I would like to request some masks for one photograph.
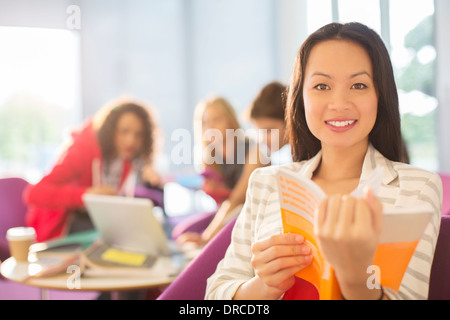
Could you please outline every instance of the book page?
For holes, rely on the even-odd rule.
[[[295,176],[290,172],[286,170],[280,169],[278,176],[279,188],[280,204],[283,209],[294,212],[298,215],[302,216],[313,225],[314,219],[314,213],[317,206],[325,197],[325,193],[312,181],[299,176]]]
[[[330,266],[329,266],[320,252],[318,244],[314,236],[314,217],[315,211],[320,202],[325,196],[324,192],[312,181],[301,176],[294,176],[294,174],[286,170],[280,169],[278,175],[278,181],[281,213],[284,233],[294,233],[302,235],[311,248],[313,257],[312,264],[298,272],[296,276],[305,280],[313,284],[320,293],[321,297],[325,295],[331,295],[336,284],[332,280],[334,276]]]
[[[433,213],[433,209],[429,203],[415,207],[384,209],[382,232],[380,242],[382,244],[388,243],[405,242],[415,241],[419,240],[424,232],[427,225],[430,221]]]

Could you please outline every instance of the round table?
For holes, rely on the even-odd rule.
[[[83,271],[75,264],[67,267],[66,272],[62,271],[54,275],[50,275],[41,277],[36,277],[39,267],[36,263],[22,262],[18,262],[12,257],[4,261],[0,266],[1,275],[9,280],[28,285],[41,288],[42,299],[48,299],[48,289],[71,290],[98,291],[111,291],[113,297],[117,297],[120,291],[147,289],[169,285],[175,278],[181,270],[185,267],[186,261],[182,255],[178,255],[171,257],[160,257],[150,269],[143,270],[128,268],[129,271],[123,268],[114,270],[93,269],[87,268]]]

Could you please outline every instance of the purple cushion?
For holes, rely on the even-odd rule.
[[[6,235],[7,230],[12,227],[25,226],[25,217],[27,209],[22,197],[23,191],[28,184],[26,180],[16,177],[9,178],[4,178],[0,179],[0,260],[4,260],[10,256]]]
[[[147,198],[153,201],[154,205],[160,207],[164,209],[164,194],[162,190],[155,188],[148,188],[144,186],[140,185],[137,185],[135,189],[135,197],[143,198]]]
[[[450,216],[445,215],[441,217],[441,226],[431,271],[429,291],[429,300],[450,300]]]
[[[450,214],[450,174],[441,174],[443,173],[439,174],[442,181],[443,189],[443,195],[442,214],[445,215]]]
[[[180,222],[176,224],[172,232],[172,239],[176,239],[182,234],[186,232],[191,232],[202,233],[207,227],[211,222],[215,215],[215,211],[213,212],[209,212],[197,213],[190,216],[186,218]]]
[[[158,298],[158,300],[203,300],[205,292],[207,278],[214,273],[217,265],[224,256],[231,240],[231,233],[237,218],[234,218],[208,243],[202,251],[180,274],[175,280]]]

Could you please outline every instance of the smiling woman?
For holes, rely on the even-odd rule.
[[[322,142],[322,149],[325,145],[339,147],[360,142],[367,144],[368,135],[376,120],[378,99],[375,87],[372,78],[372,64],[367,52],[360,46],[345,40],[330,40],[317,45],[311,50],[310,57],[304,76],[305,80],[303,92],[305,107],[306,121],[312,134]],[[349,61],[348,56],[352,56],[354,58]]]
[[[401,147],[400,115],[398,108],[398,98],[393,71],[389,55],[382,41],[378,35],[369,31],[354,32],[350,30],[344,31],[334,25],[330,25],[329,32],[334,33],[334,38],[330,39],[328,34],[322,33],[314,33],[309,41],[302,46],[302,54],[297,56],[297,63],[302,68],[294,71],[294,80],[290,89],[296,98],[296,101],[288,101],[287,107],[306,111],[301,113],[292,110],[294,117],[288,119],[287,125],[290,131],[294,161],[300,161],[310,159],[320,150],[321,146],[319,139],[313,134],[313,130],[319,130],[326,121],[356,121],[354,129],[370,132],[369,141],[385,156],[391,160],[398,161],[403,157]],[[313,112],[326,108],[330,109],[316,121],[321,123],[308,128],[308,116]],[[367,113],[368,117],[359,120],[358,111]],[[392,143],[388,145],[383,142],[388,138]],[[347,59],[350,54],[355,59]],[[359,108],[351,108],[356,104]],[[346,139],[339,140],[344,143]],[[322,130],[323,135],[327,132]],[[348,113],[343,116],[344,111]]]
[[[308,31],[312,32],[320,26],[333,21],[346,22],[361,22],[370,27],[380,34],[391,56],[395,74],[398,91],[402,121],[402,133],[405,141],[411,164],[432,171],[437,171],[444,161],[438,162],[439,154],[444,152],[438,148],[440,142],[437,132],[437,115],[445,104],[438,102],[436,88],[440,86],[436,79],[436,71],[442,69],[435,66],[438,62],[437,47],[435,34],[441,29],[446,31],[445,27],[439,28],[439,20],[435,11],[435,0],[368,0],[363,2],[356,0],[308,0],[307,5],[308,27]],[[448,56],[442,53],[441,57]]]
[[[367,26],[357,23],[342,24],[332,23],[321,28],[308,37],[298,53],[288,94],[287,107],[288,130],[295,163],[280,167],[294,175],[310,179],[328,195],[318,206],[315,214],[314,239],[333,270],[331,276],[325,272],[321,276],[332,281],[343,299],[426,299],[428,292],[428,281],[438,234],[442,201],[442,186],[439,175],[401,163],[402,149],[397,91],[389,55],[380,37]],[[217,299],[268,299],[293,298],[314,299],[326,297],[327,293],[304,279],[295,278],[297,273],[318,262],[314,250],[302,234],[283,233],[280,211],[280,201],[276,186],[279,167],[257,169],[250,179],[245,204],[234,228],[230,247],[208,282],[206,297]],[[420,240],[412,244],[406,256],[404,246],[395,246],[392,254],[396,260],[381,269],[381,286],[375,287],[368,286],[367,269],[374,264],[376,256],[386,259],[391,253],[378,251],[381,233],[381,221],[386,208],[399,207],[411,208],[425,203],[433,207],[433,216]],[[354,189],[363,187],[376,168],[383,170],[382,181],[377,194],[366,187],[364,197],[356,199],[351,195]],[[409,267],[400,272],[391,268],[399,262]],[[390,277],[398,279],[395,284],[388,281]]]

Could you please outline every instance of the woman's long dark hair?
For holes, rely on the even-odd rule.
[[[374,127],[369,135],[369,142],[390,161],[400,161],[404,159],[402,144],[401,127],[398,96],[393,70],[389,54],[381,38],[375,31],[360,23],[351,23],[345,24],[331,23],[312,33],[303,44],[297,56],[290,86],[288,90],[286,117],[288,133],[294,161],[308,160],[317,154],[321,148],[321,143],[311,132],[306,123],[303,92],[304,80],[304,74],[311,50],[315,45],[328,40],[344,40],[351,41],[363,47],[369,55],[373,69],[373,78],[378,97],[378,108],[377,117]]]

